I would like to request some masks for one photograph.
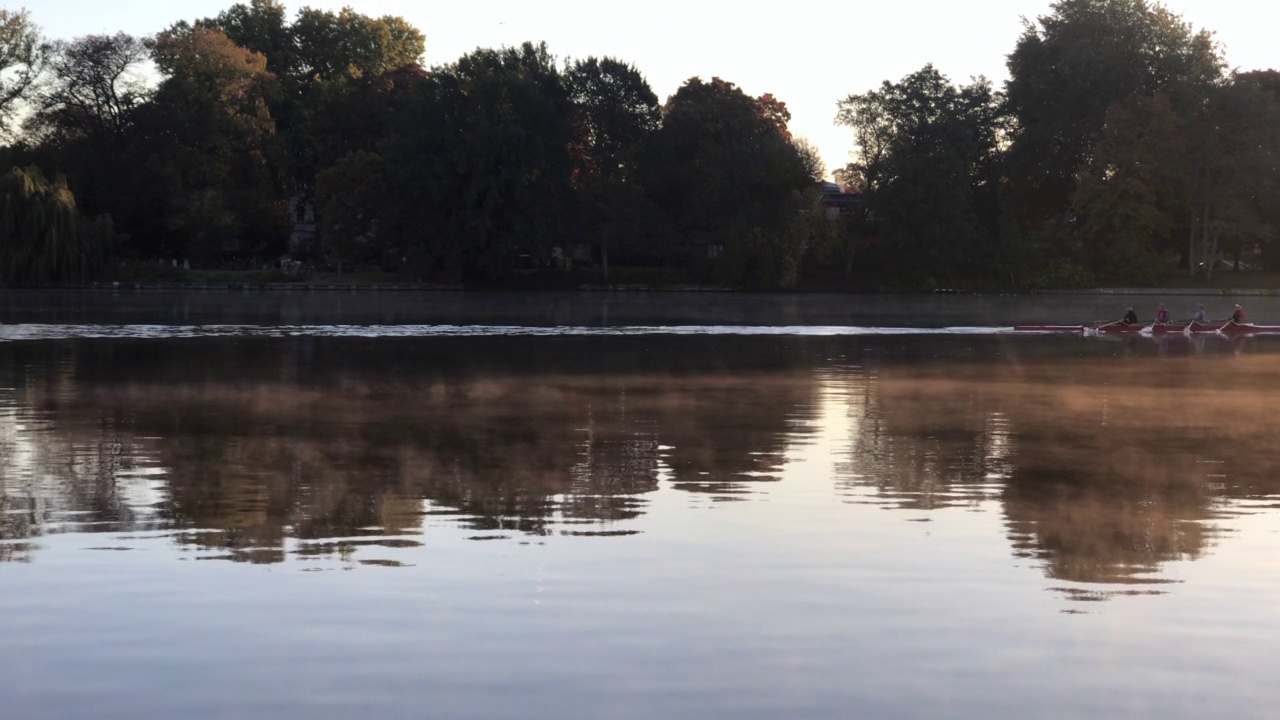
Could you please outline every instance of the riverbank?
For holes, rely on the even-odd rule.
[[[1144,317],[1154,312],[1156,302],[1164,302],[1179,316],[1189,316],[1197,304],[1204,304],[1211,317],[1226,317],[1236,302],[1246,305],[1251,318],[1280,319],[1280,293],[1243,300],[1232,296],[1187,296],[1105,292],[1027,295],[919,293],[915,294],[771,293],[683,290],[543,291],[491,291],[402,286],[393,291],[335,285],[238,288],[203,286],[0,290],[0,324],[227,325],[299,326],[303,325],[488,326],[560,327],[567,326],[800,326],[885,328],[998,327],[1022,324],[1078,324],[1117,319],[1130,304]]]
[[[1211,288],[1162,287],[1158,288],[1101,288],[1070,290],[1055,290],[1041,291],[1036,294],[1053,295],[1157,296],[1174,297],[1180,296],[1199,297],[1280,297],[1280,288]]]
[[[417,292],[464,292],[477,293],[508,292],[529,294],[570,292],[614,294],[623,293],[724,293],[746,295],[879,295],[890,294],[911,295],[922,294],[945,295],[1000,295],[1131,296],[1280,297],[1280,287],[1158,287],[1150,288],[1110,287],[1079,289],[1044,290],[1022,293],[1010,291],[989,293],[969,291],[938,290],[931,293],[906,292],[888,293],[880,291],[852,290],[842,292],[794,290],[782,293],[747,290],[725,286],[688,284],[670,285],[623,284],[615,285],[585,285],[574,288],[529,288],[499,289],[455,283],[320,282],[117,282],[92,283],[81,285],[30,288],[5,288],[11,291],[34,290],[52,291],[143,292],[185,292],[192,291],[215,292],[239,291],[294,292],[359,292],[382,293]]]

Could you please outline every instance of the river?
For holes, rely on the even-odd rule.
[[[612,301],[606,320],[596,297],[442,295],[433,305],[413,296],[276,296],[18,295],[7,297],[0,344],[0,701],[7,718],[565,718],[1268,717],[1280,703],[1280,571],[1279,338],[1110,338],[1009,333],[1015,321],[1076,322],[1080,306],[1099,316],[1117,300],[941,297],[783,298],[714,294]],[[1269,300],[1256,299],[1250,314],[1266,323]]]

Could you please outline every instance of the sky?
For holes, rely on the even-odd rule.
[[[636,66],[662,102],[692,76],[727,79],[755,97],[769,92],[786,103],[792,115],[790,130],[817,145],[829,171],[847,164],[853,149],[851,130],[833,124],[839,100],[876,88],[885,80],[896,81],[930,63],[958,84],[983,75],[999,86],[1006,80],[1005,59],[1022,31],[1022,20],[1048,13],[1050,0],[901,0],[814,2],[785,6],[704,0],[613,3],[602,0],[463,0],[447,3],[428,0],[311,0],[296,3],[284,2],[291,13],[305,5],[337,11],[345,4],[366,15],[401,15],[426,35],[426,66],[449,63],[471,50],[545,41],[551,53],[561,59],[611,56]],[[69,39],[86,34],[121,31],[148,36],[177,20],[210,17],[233,4],[232,0],[117,0],[25,0],[33,19],[49,38]],[[1197,27],[1213,31],[1231,66],[1242,70],[1280,68],[1274,29],[1280,25],[1280,4],[1235,0],[1171,0],[1163,4]]]

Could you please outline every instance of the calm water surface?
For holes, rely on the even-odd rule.
[[[63,333],[28,329],[24,337],[0,345],[0,716],[7,718],[566,718],[1271,717],[1280,700],[1280,339],[1121,339],[964,335],[615,334],[329,337],[322,333]]]

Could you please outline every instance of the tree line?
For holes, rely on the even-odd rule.
[[[812,144],[791,135],[786,104],[769,94],[754,98],[727,80],[691,78],[661,104],[637,67],[612,57],[558,60],[543,43],[474,51],[447,65],[423,68],[424,35],[402,18],[303,8],[291,17],[277,0],[250,0],[211,17],[179,21],[153,36],[101,35],[46,41],[27,11],[0,11],[0,121],[6,134],[0,215],[0,283],[78,282],[174,258],[202,267],[258,267],[286,257],[339,272],[388,272],[417,279],[512,284],[530,276],[713,283],[752,288],[1049,287],[1108,281],[1155,282],[1177,270],[1208,275],[1225,256],[1237,267],[1280,263],[1278,177],[1280,73],[1231,71],[1211,36],[1147,0],[1061,0],[1025,27],[1008,59],[1010,80],[999,90],[983,78],[958,86],[932,66],[838,102],[836,121],[852,130],[856,160],[835,173],[852,192],[833,195],[817,183],[826,173]]]

